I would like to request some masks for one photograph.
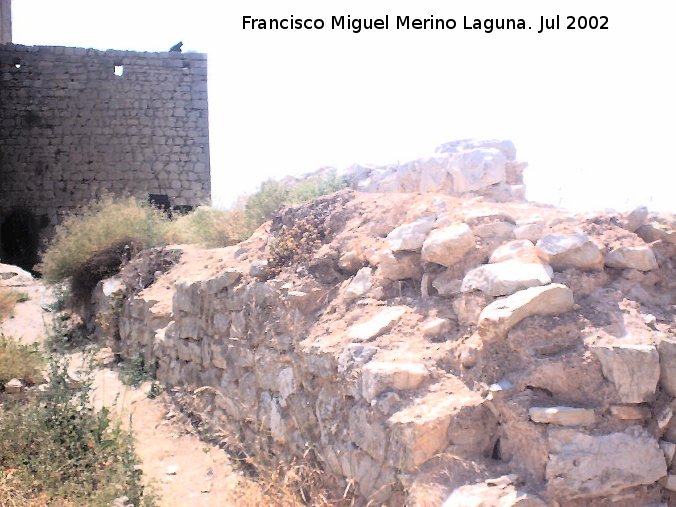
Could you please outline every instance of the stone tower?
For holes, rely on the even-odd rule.
[[[12,42],[12,30],[11,7],[11,0],[0,0],[0,44]]]

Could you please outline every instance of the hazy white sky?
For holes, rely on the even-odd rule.
[[[402,161],[431,150],[441,142],[462,138],[510,138],[516,143],[519,159],[530,162],[526,175],[529,198],[579,209],[626,208],[639,204],[672,212],[676,211],[676,162],[671,152],[676,144],[676,72],[674,65],[676,3],[671,0],[626,1],[616,0],[545,2],[540,0],[426,1],[375,0],[365,1],[266,0],[232,1],[118,0],[110,3],[85,0],[13,0],[14,41],[18,43],[164,51],[181,39],[185,50],[209,53],[212,190],[215,203],[226,204],[267,178],[302,173],[327,165],[342,167],[357,163]],[[331,16],[348,15],[354,17],[411,16],[468,18],[523,17],[534,30],[485,33],[478,31],[375,31],[356,34],[346,31],[243,31],[241,17],[323,17],[329,25]],[[567,15],[608,16],[609,31],[565,30]],[[537,35],[540,16],[552,17],[561,15],[561,29]]]

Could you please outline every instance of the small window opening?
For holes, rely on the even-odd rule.
[[[22,65],[21,62],[22,61],[18,58],[14,58],[13,61],[13,65],[16,69],[20,69]]]
[[[114,75],[120,77],[123,75],[124,70],[124,66],[122,65],[115,65],[114,68]]]

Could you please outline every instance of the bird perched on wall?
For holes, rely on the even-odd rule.
[[[169,49],[169,52],[182,52],[182,49],[181,49],[183,45],[182,41],[180,41]]]

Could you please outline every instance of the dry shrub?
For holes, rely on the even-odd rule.
[[[167,238],[170,243],[182,243],[197,244],[207,247],[222,247],[235,244],[247,237],[250,231],[246,226],[244,219],[244,211],[239,209],[223,210],[207,206],[200,206],[194,211],[178,218],[171,223],[168,229]]]
[[[37,383],[42,379],[42,368],[44,364],[44,358],[37,349],[37,346],[32,346],[22,345],[10,337],[0,334],[0,391],[5,383],[14,378],[17,378],[30,385]]]
[[[100,201],[92,203],[69,216],[57,227],[55,236],[44,255],[38,268],[48,283],[58,283],[80,272],[91,258],[96,255],[102,255],[117,245],[133,243],[136,248],[143,249],[164,243],[167,226],[167,217],[150,205],[132,198],[117,199],[105,198]]]
[[[0,321],[12,315],[14,308],[18,302],[18,298],[17,294],[14,290],[4,287],[0,287]]]

